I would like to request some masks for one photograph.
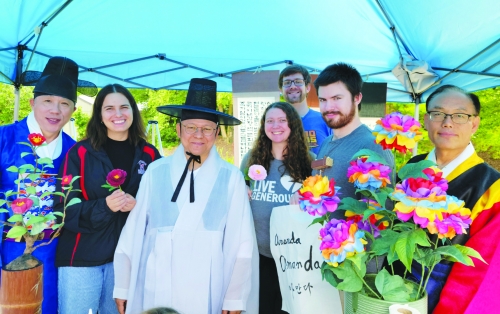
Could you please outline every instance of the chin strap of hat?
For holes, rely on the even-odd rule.
[[[200,156],[189,153],[191,152],[186,152],[187,155],[190,156],[187,162],[183,173],[178,183],[174,193],[171,199],[171,202],[176,202],[178,196],[186,177],[189,165],[192,161],[192,168],[190,180],[190,203],[193,203],[195,201],[194,192],[194,163],[196,162],[201,164],[201,161]]]

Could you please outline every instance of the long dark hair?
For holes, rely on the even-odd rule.
[[[128,132],[128,140],[133,146],[138,145],[140,141],[146,139],[144,124],[140,115],[139,109],[135,100],[131,93],[124,87],[118,84],[110,84],[101,89],[97,95],[94,103],[92,115],[86,129],[86,138],[88,138],[93,148],[99,150],[107,140],[107,127],[102,122],[102,112],[103,103],[107,95],[114,93],[119,93],[126,97],[131,106],[133,114],[133,120]]]
[[[274,158],[272,154],[272,142],[267,136],[265,132],[265,118],[268,111],[275,108],[280,109],[286,114],[288,125],[291,131],[287,143],[287,145],[283,152],[283,164],[286,170],[293,179],[297,182],[301,182],[311,175],[312,170],[311,165],[312,158],[309,153],[308,147],[301,119],[299,115],[292,105],[286,102],[276,102],[267,107],[261,119],[260,127],[257,138],[251,151],[249,161],[249,165],[257,164],[262,166],[269,171],[270,163]],[[281,172],[283,176],[285,171]]]

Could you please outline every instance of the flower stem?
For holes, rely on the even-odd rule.
[[[373,290],[371,288],[359,274],[355,271],[356,275],[360,278],[364,285],[369,289],[371,293],[375,295],[378,299],[384,299],[380,296]]]
[[[424,290],[425,291],[429,280],[432,272],[434,268],[437,263],[434,263],[430,269],[429,270],[428,276],[427,277],[425,281],[424,288],[423,286]]]
[[[417,298],[421,297],[420,296],[421,290],[423,286],[423,284],[425,273],[425,266],[423,265],[421,265],[422,269],[421,279],[419,285],[418,291],[417,294]]]

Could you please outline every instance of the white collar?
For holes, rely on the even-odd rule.
[[[53,160],[57,158],[61,155],[62,149],[62,129],[57,137],[57,138],[52,141],[48,144],[37,148],[37,155],[41,158],[49,157]],[[27,116],[27,124],[29,133],[37,133],[42,134],[40,127],[34,115],[33,111]],[[58,169],[51,169],[57,173]]]
[[[462,153],[461,153],[453,160],[441,169],[443,173],[443,177],[445,177],[445,178],[452,172],[461,164],[475,153],[475,150],[472,143],[469,143]],[[435,148],[428,154],[427,159],[432,161],[436,163],[436,161]]]

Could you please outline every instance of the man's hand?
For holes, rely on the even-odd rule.
[[[289,204],[292,205],[298,205],[299,203],[300,196],[299,195],[298,191],[294,193],[290,198],[290,200]]]
[[[133,209],[136,204],[136,199],[132,196],[129,194],[127,193],[125,194],[126,198],[126,203],[121,210],[123,212],[129,212]]]
[[[106,197],[106,203],[109,208],[114,212],[116,212],[120,210],[124,207],[127,202],[127,200],[126,193],[118,189],[117,189],[110,195]]]
[[[226,310],[222,310],[222,314],[241,314],[242,311],[240,310],[236,310],[230,311]]]
[[[118,299],[116,298],[114,299],[118,310],[119,314],[125,314],[125,312],[127,300],[122,299]]]

